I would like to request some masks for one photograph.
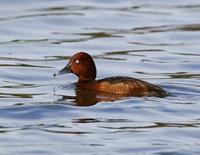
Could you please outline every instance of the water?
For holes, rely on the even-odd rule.
[[[0,154],[5,155],[14,154],[18,155],[27,154],[96,154],[100,155],[119,154],[154,154],[158,155],[179,154],[200,154],[200,49],[200,2],[196,0],[182,1],[174,0],[173,2],[165,1],[136,0],[132,1],[106,0],[67,1],[61,0],[54,1],[50,0],[43,1],[39,0],[32,1],[17,0],[13,1],[0,1],[1,8],[0,13],[0,135]],[[91,54],[95,59],[98,72],[98,78],[120,75],[135,77],[160,86],[169,92],[170,96],[165,98],[147,97],[139,98],[135,96],[113,101],[93,103],[88,100],[88,106],[77,106],[77,94],[74,83],[77,79],[74,75],[70,74],[62,76],[52,80],[53,73],[59,70],[67,64],[69,57],[79,51],[85,51]]]

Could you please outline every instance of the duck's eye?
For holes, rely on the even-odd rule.
[[[78,60],[76,60],[75,63],[78,64],[81,62]]]

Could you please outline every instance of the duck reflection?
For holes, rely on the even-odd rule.
[[[64,96],[63,94],[62,99],[57,100],[59,101],[63,101],[64,100],[70,101],[74,103],[75,103],[76,106],[92,106],[100,102],[112,102],[122,99],[126,97],[128,97],[129,96],[125,96],[121,94],[113,94],[97,92],[84,90],[76,89],[75,92],[75,96]]]
[[[121,95],[117,94],[105,93],[97,92],[82,90],[77,89],[76,91],[76,95],[75,100],[77,106],[91,106],[97,104],[99,102],[111,102],[122,99],[122,98],[126,96],[119,94]]]

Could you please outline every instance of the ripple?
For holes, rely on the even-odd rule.
[[[0,64],[0,67],[22,67],[25,68],[23,67],[34,68],[51,68],[53,67],[46,66],[34,65],[21,63],[19,64]]]
[[[80,13],[39,13],[35,14],[31,14],[23,15],[16,16],[6,17],[2,17],[0,18],[0,22],[14,20],[22,19],[27,18],[36,18],[41,17],[56,16],[62,16],[71,15],[69,16],[73,15],[74,17],[74,15],[78,16],[82,16],[84,14]]]
[[[155,33],[172,32],[176,32],[178,31],[183,32],[187,32],[200,31],[200,24],[198,23],[194,24],[190,24],[174,25],[166,25],[156,26],[142,27],[138,27],[130,29],[110,29],[92,28],[88,28],[86,29],[93,30],[98,30],[120,35],[121,34],[142,34]]]

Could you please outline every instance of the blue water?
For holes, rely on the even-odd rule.
[[[137,0],[122,1],[118,0],[87,0],[83,1],[61,0],[38,0],[32,1],[17,0],[13,1],[0,1],[0,113],[0,155],[10,155],[37,154],[42,155],[49,154],[89,154],[93,155],[128,154],[145,154],[166,155],[171,154],[189,155],[200,154],[200,19],[200,2],[196,0],[169,1]],[[95,103],[89,102],[92,101],[83,99],[88,106],[82,106],[78,103],[77,98],[86,96],[77,93],[74,84],[78,78],[71,74],[58,77],[53,80],[53,74],[66,65],[70,57],[78,51],[86,51],[94,57],[98,72],[97,79],[111,76],[122,75],[138,78],[160,86],[169,92],[170,96],[165,98],[149,97],[129,97],[106,102],[102,101]]]

